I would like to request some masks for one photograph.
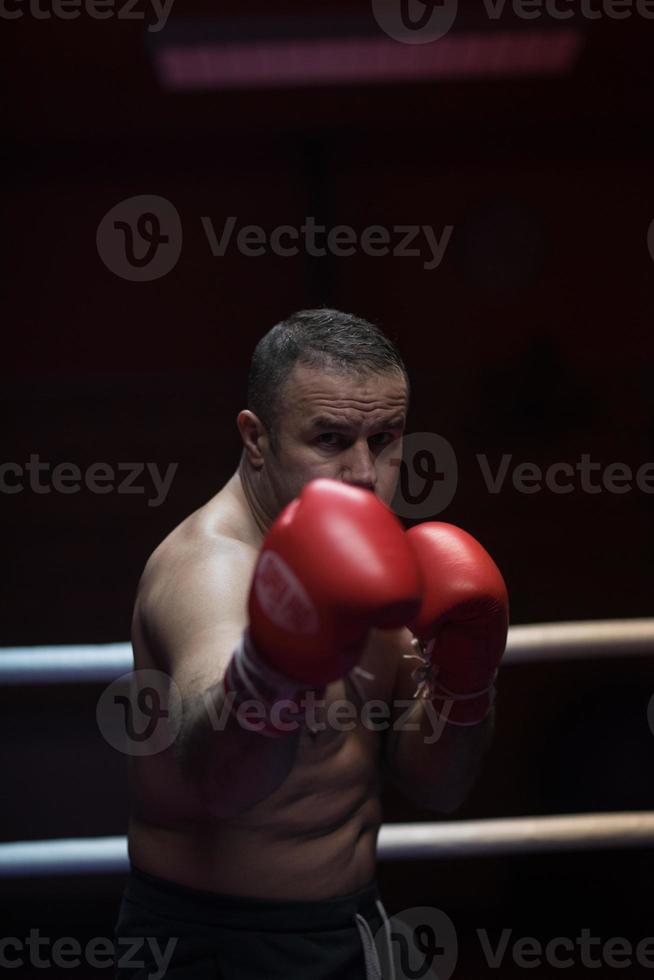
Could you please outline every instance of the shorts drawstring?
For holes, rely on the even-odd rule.
[[[362,915],[356,913],[355,920],[363,948],[366,971],[366,980],[384,980],[379,957],[370,925]],[[390,974],[385,980],[395,980],[395,973],[393,959],[390,922],[381,901],[376,900],[376,906],[382,919],[388,953],[388,959]]]
[[[382,902],[377,899],[376,905],[383,921],[384,928],[386,939],[389,969],[390,972],[387,980],[396,980],[392,943],[391,927],[390,922]]]

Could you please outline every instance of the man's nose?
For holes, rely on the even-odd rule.
[[[376,484],[376,473],[373,455],[367,442],[353,444],[349,451],[343,464],[342,478],[344,482],[370,490],[374,492]]]

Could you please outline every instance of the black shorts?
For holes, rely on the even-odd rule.
[[[224,895],[190,889],[132,868],[123,896],[115,931],[116,977],[120,980],[258,980],[380,980],[381,972],[373,938],[386,936],[388,922],[375,881],[356,893],[321,901],[275,901]]]

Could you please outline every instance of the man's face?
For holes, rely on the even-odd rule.
[[[282,391],[282,410],[277,424],[277,450],[266,454],[266,474],[276,502],[281,507],[295,498],[310,480],[321,477],[330,478],[371,490],[385,503],[391,504],[399,472],[396,460],[401,457],[401,438],[406,421],[407,403],[406,381],[398,371],[355,376],[296,364]],[[384,452],[392,443],[393,452]]]

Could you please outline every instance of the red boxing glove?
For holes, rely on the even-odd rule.
[[[372,492],[331,480],[317,479],[308,484],[297,499],[288,505],[274,523],[264,541],[254,573],[249,600],[250,636],[259,652],[277,671],[307,685],[325,684],[345,675],[358,660],[370,627],[398,628],[418,611],[421,583],[417,566],[400,522]]]
[[[400,628],[419,610],[422,579],[403,527],[390,510],[372,492],[327,479],[317,479],[306,485],[301,494],[282,511],[265,537],[253,576],[248,605],[250,625],[224,676],[226,691],[235,691],[239,700],[255,695],[269,707],[282,698],[294,701],[298,691],[321,687],[347,674],[358,662],[370,627]],[[265,734],[280,734],[267,726]]]
[[[468,533],[448,523],[427,522],[410,529],[406,535],[419,564],[425,582],[420,613],[407,623],[419,642],[421,665],[414,676],[421,682],[417,696],[430,698],[446,721],[460,725],[471,725],[482,721],[490,711],[494,698],[494,682],[505,647],[508,629],[508,595],[502,575],[486,550]]]

